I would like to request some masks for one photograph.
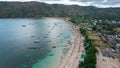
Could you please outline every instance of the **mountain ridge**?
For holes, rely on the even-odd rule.
[[[71,5],[55,4],[49,4],[40,2],[36,2],[32,1],[33,2],[0,2],[0,18],[30,18],[28,17],[32,18],[47,17],[67,17],[78,16],[82,16],[94,18],[94,17],[97,18],[97,17],[100,18],[104,18],[102,17],[107,16],[106,18],[109,17],[115,18],[116,16],[116,19],[120,19],[120,13],[119,15],[120,9],[120,7],[110,8],[99,8],[92,6],[87,6]]]

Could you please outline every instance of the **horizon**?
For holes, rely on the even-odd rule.
[[[43,0],[45,1],[41,0],[0,0],[0,2],[38,2],[50,4],[60,4],[69,5],[73,5],[86,6],[93,6],[99,8],[115,8],[120,7],[120,1],[118,0],[116,0],[112,1],[112,0],[108,2],[108,0],[100,0],[102,1],[98,0],[97,1],[93,0],[89,0],[91,1],[87,0],[83,0],[85,1],[79,0],[81,1],[77,0]]]

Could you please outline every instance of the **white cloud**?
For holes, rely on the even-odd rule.
[[[73,5],[87,6],[93,6],[105,8],[106,7],[120,7],[120,0],[0,0],[1,1],[23,1],[21,2],[28,1],[34,1],[43,2],[51,4],[60,4]]]
[[[108,0],[103,0],[103,3],[106,3],[107,1]]]
[[[105,4],[95,4],[92,6],[100,7],[98,8],[103,8],[114,7],[120,7],[120,4],[111,5]]]
[[[68,0],[63,0],[59,1],[39,1],[41,2],[45,2],[51,4],[60,4],[73,5],[77,5],[84,6],[88,6],[92,4],[94,2],[75,2],[77,1],[72,2]]]

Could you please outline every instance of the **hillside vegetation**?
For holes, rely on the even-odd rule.
[[[0,18],[26,18],[24,17],[30,18],[28,17],[32,18],[47,17],[65,17],[80,16],[84,16],[86,18],[93,19],[91,18],[98,19],[116,19],[120,20],[120,8],[98,8],[91,6],[86,6],[70,5],[54,4],[49,4],[37,2],[0,2]]]

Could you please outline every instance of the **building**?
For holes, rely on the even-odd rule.
[[[118,43],[114,46],[116,46],[116,48],[120,49],[120,44]]]

